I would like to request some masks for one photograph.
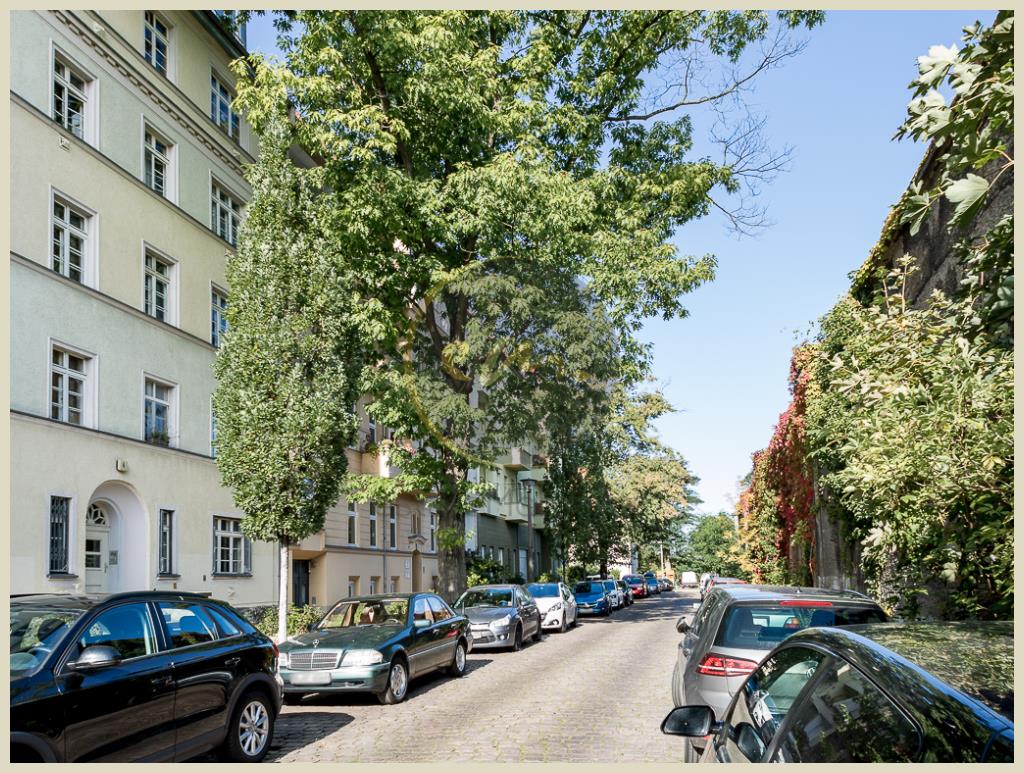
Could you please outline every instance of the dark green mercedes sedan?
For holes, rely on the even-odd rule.
[[[438,669],[445,669],[454,677],[462,677],[466,667],[466,656],[472,646],[468,620],[455,612],[435,593],[379,595],[347,598],[337,603],[308,632],[290,638],[280,646],[279,672],[283,681],[285,702],[295,704],[309,693],[370,692],[376,694],[383,704],[393,704],[405,699],[411,679]]]

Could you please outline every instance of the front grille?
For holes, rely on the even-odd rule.
[[[326,651],[292,652],[289,657],[289,665],[292,670],[310,671],[315,670],[331,670],[337,668],[340,657],[339,653]]]

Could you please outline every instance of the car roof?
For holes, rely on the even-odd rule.
[[[510,589],[519,587],[519,584],[509,583],[496,583],[494,584],[486,584],[470,586],[467,590],[488,589]]]
[[[822,600],[870,603],[877,606],[875,602],[868,597],[856,591],[792,586],[747,584],[737,584],[715,585],[710,593],[725,595],[736,601],[764,601],[793,599]]]
[[[364,595],[341,598],[337,603],[352,601],[403,599],[407,600],[419,595],[438,595],[430,591],[424,591],[415,593],[401,593],[379,594]]]
[[[900,680],[891,683],[899,687],[898,697],[927,715],[939,710],[936,704],[951,700],[951,689],[960,695],[954,697],[961,704],[967,702],[988,712],[974,711],[975,717],[987,713],[993,721],[998,716],[1013,723],[1013,622],[970,621],[966,622],[899,622],[864,624],[839,628],[806,628],[787,638],[787,644],[810,640],[824,642],[866,672],[878,678],[883,671],[900,672]],[[913,689],[908,684],[908,679],[917,682]]]
[[[63,594],[59,593],[37,594],[17,594],[10,597],[11,605],[21,604],[42,605],[85,610],[106,602],[121,600],[189,600],[208,601],[221,604],[225,603],[206,594],[180,591],[138,591],[107,594]]]

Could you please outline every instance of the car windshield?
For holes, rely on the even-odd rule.
[[[454,605],[458,608],[463,607],[489,606],[498,607],[511,607],[513,603],[513,591],[509,588],[482,588],[467,590]]]
[[[531,594],[536,597],[557,597],[559,594],[558,584],[554,583],[536,583],[526,586]]]
[[[614,580],[606,580],[602,583],[604,587],[610,590],[614,590],[617,586]]]
[[[603,593],[605,589],[603,585],[595,582],[582,582],[577,584],[573,592],[579,594],[598,593]]]
[[[60,646],[75,621],[83,614],[82,610],[59,607],[31,606],[18,604],[11,607],[10,614],[10,670],[12,675],[23,676],[35,673],[54,649]]]
[[[793,633],[806,627],[843,626],[867,623],[884,622],[887,618],[879,609],[868,607],[829,606],[788,606],[778,605],[734,606],[728,612],[719,628],[715,642],[718,646],[763,650],[769,650]]]
[[[403,598],[390,599],[346,600],[335,605],[315,627],[319,630],[387,625],[392,626],[403,626],[407,624],[408,608],[408,600]]]

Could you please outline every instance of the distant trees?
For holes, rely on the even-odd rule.
[[[699,573],[712,572],[722,576],[733,576],[746,579],[748,575],[742,564],[742,554],[738,535],[733,517],[725,513],[699,516],[693,529],[686,534],[676,554],[672,556],[673,565],[679,570]]]

